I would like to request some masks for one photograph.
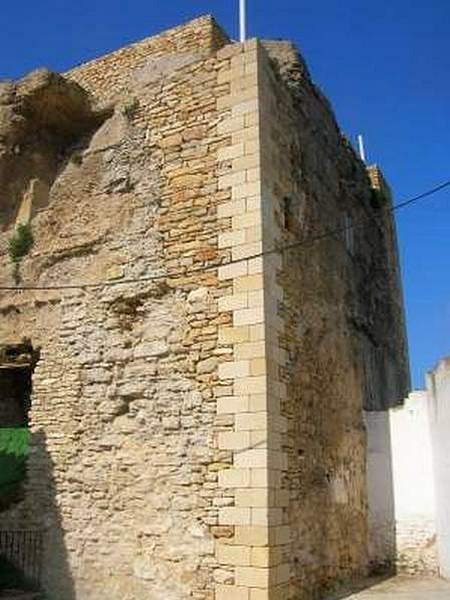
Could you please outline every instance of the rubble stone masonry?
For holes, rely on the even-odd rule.
[[[4,156],[15,165],[0,240],[0,285],[15,287],[7,246],[15,223],[31,217],[34,245],[15,273],[17,283],[43,289],[2,291],[0,298],[0,342],[7,345],[28,337],[39,356],[34,372],[30,417],[32,440],[25,501],[0,514],[1,529],[38,529],[44,532],[43,586],[54,600],[187,600],[311,600],[346,580],[370,571],[366,449],[363,409],[380,411],[404,397],[408,386],[401,291],[389,275],[389,264],[397,265],[394,229],[385,234],[382,199],[373,193],[367,172],[339,131],[328,103],[313,84],[304,64],[291,43],[251,41],[231,44],[211,17],[204,17],[79,67],[59,79],[47,73],[32,74],[12,90],[0,88],[0,108],[58,101],[60,121],[34,117],[34,128],[9,131],[0,153],[0,185]],[[364,224],[352,231],[341,227],[351,219]],[[87,125],[73,131],[75,117]]]

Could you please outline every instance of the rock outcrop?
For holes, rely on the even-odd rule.
[[[93,98],[79,85],[45,69],[41,69],[33,72],[16,83],[10,82],[0,82],[0,211],[3,226],[7,226],[20,210],[20,204],[32,187],[31,194],[37,198],[36,205],[41,206],[46,202],[48,191],[62,163],[66,161],[76,145],[80,143],[96,129],[110,111],[98,108]],[[26,220],[28,210],[22,212],[22,219]],[[39,183],[31,184],[36,179]],[[28,198],[24,203],[29,204]]]

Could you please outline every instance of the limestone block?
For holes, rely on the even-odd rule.
[[[233,414],[243,412],[248,412],[249,408],[249,400],[247,396],[227,396],[217,399],[217,414]]]
[[[249,589],[246,587],[239,587],[232,585],[217,585],[216,588],[216,600],[249,600]]]
[[[269,586],[269,576],[270,570],[266,568],[250,567],[244,567],[238,566],[236,569],[235,581],[237,586],[243,586],[267,589]]]
[[[217,210],[217,214],[218,218],[225,218],[234,216],[242,213],[246,210],[245,200],[241,198],[241,200],[226,202],[219,205]],[[226,178],[228,179],[223,179],[224,185],[223,189],[231,186],[234,183],[230,183],[230,179]],[[244,175],[244,181],[245,179],[245,173]],[[228,177],[227,175],[223,177]]]
[[[235,379],[248,377],[250,374],[250,361],[236,361],[234,362],[227,362],[219,364],[219,377],[222,379],[228,379],[232,378]]]
[[[264,321],[264,311],[263,307],[255,307],[253,308],[238,309],[233,311],[233,324],[238,327],[245,325],[251,325],[261,323]]]
[[[230,295],[219,298],[218,305],[220,312],[225,312],[248,307],[248,294],[244,292],[244,293]]]
[[[227,248],[238,245],[244,244],[246,240],[246,235],[245,230],[240,230],[238,231],[234,231],[226,232],[219,234],[218,238],[218,242],[219,248]]]
[[[233,279],[237,277],[244,276],[248,274],[248,267],[246,261],[240,261],[240,262],[220,267],[219,266],[218,275],[219,279],[222,280]]]
[[[265,526],[257,526],[253,525],[247,526],[239,526],[241,525],[235,527],[235,543],[239,545],[246,545],[252,547],[257,547],[268,546],[269,542],[269,528]]]
[[[250,434],[247,432],[220,432],[218,435],[218,447],[222,449],[231,449],[235,450],[248,448],[250,444]]]
[[[160,341],[144,342],[136,346],[134,350],[134,354],[135,358],[139,358],[154,357],[163,356],[167,354],[169,349],[167,343],[161,340]]]
[[[228,468],[230,469],[225,469],[219,472],[219,485],[223,488],[239,488],[248,487],[250,484],[250,470],[248,469]]]
[[[247,508],[237,507],[225,507],[219,509],[219,524],[224,525],[249,525],[251,522],[251,510]]]

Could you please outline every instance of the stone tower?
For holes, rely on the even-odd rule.
[[[384,414],[407,394],[409,381],[395,237],[389,197],[376,167],[369,174],[341,133],[331,110],[292,43],[254,40],[232,44],[211,17],[204,17],[93,61],[60,76],[43,71],[0,87],[0,206],[4,216],[0,244],[0,342],[5,348],[25,342],[37,360],[29,365],[31,450],[23,499],[0,514],[0,530],[35,530],[43,535],[42,583],[50,598],[61,600],[187,600],[311,600],[343,581],[360,576],[392,559],[390,507],[377,507],[370,491],[371,469],[379,454],[370,452],[368,437],[386,447]],[[19,222],[32,230],[33,244],[12,266],[8,245]],[[381,463],[387,487],[390,475]]]

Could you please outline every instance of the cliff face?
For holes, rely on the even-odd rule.
[[[57,74],[43,69],[34,72],[17,83],[0,83],[0,207],[3,227],[8,226],[13,218],[17,215],[17,210],[30,188],[32,180],[39,180],[40,188],[34,209],[42,208],[47,200],[48,191],[62,166],[66,163],[76,145],[82,143],[85,137],[92,133],[105,117],[107,112],[94,109],[92,98],[78,85],[65,79]]]

